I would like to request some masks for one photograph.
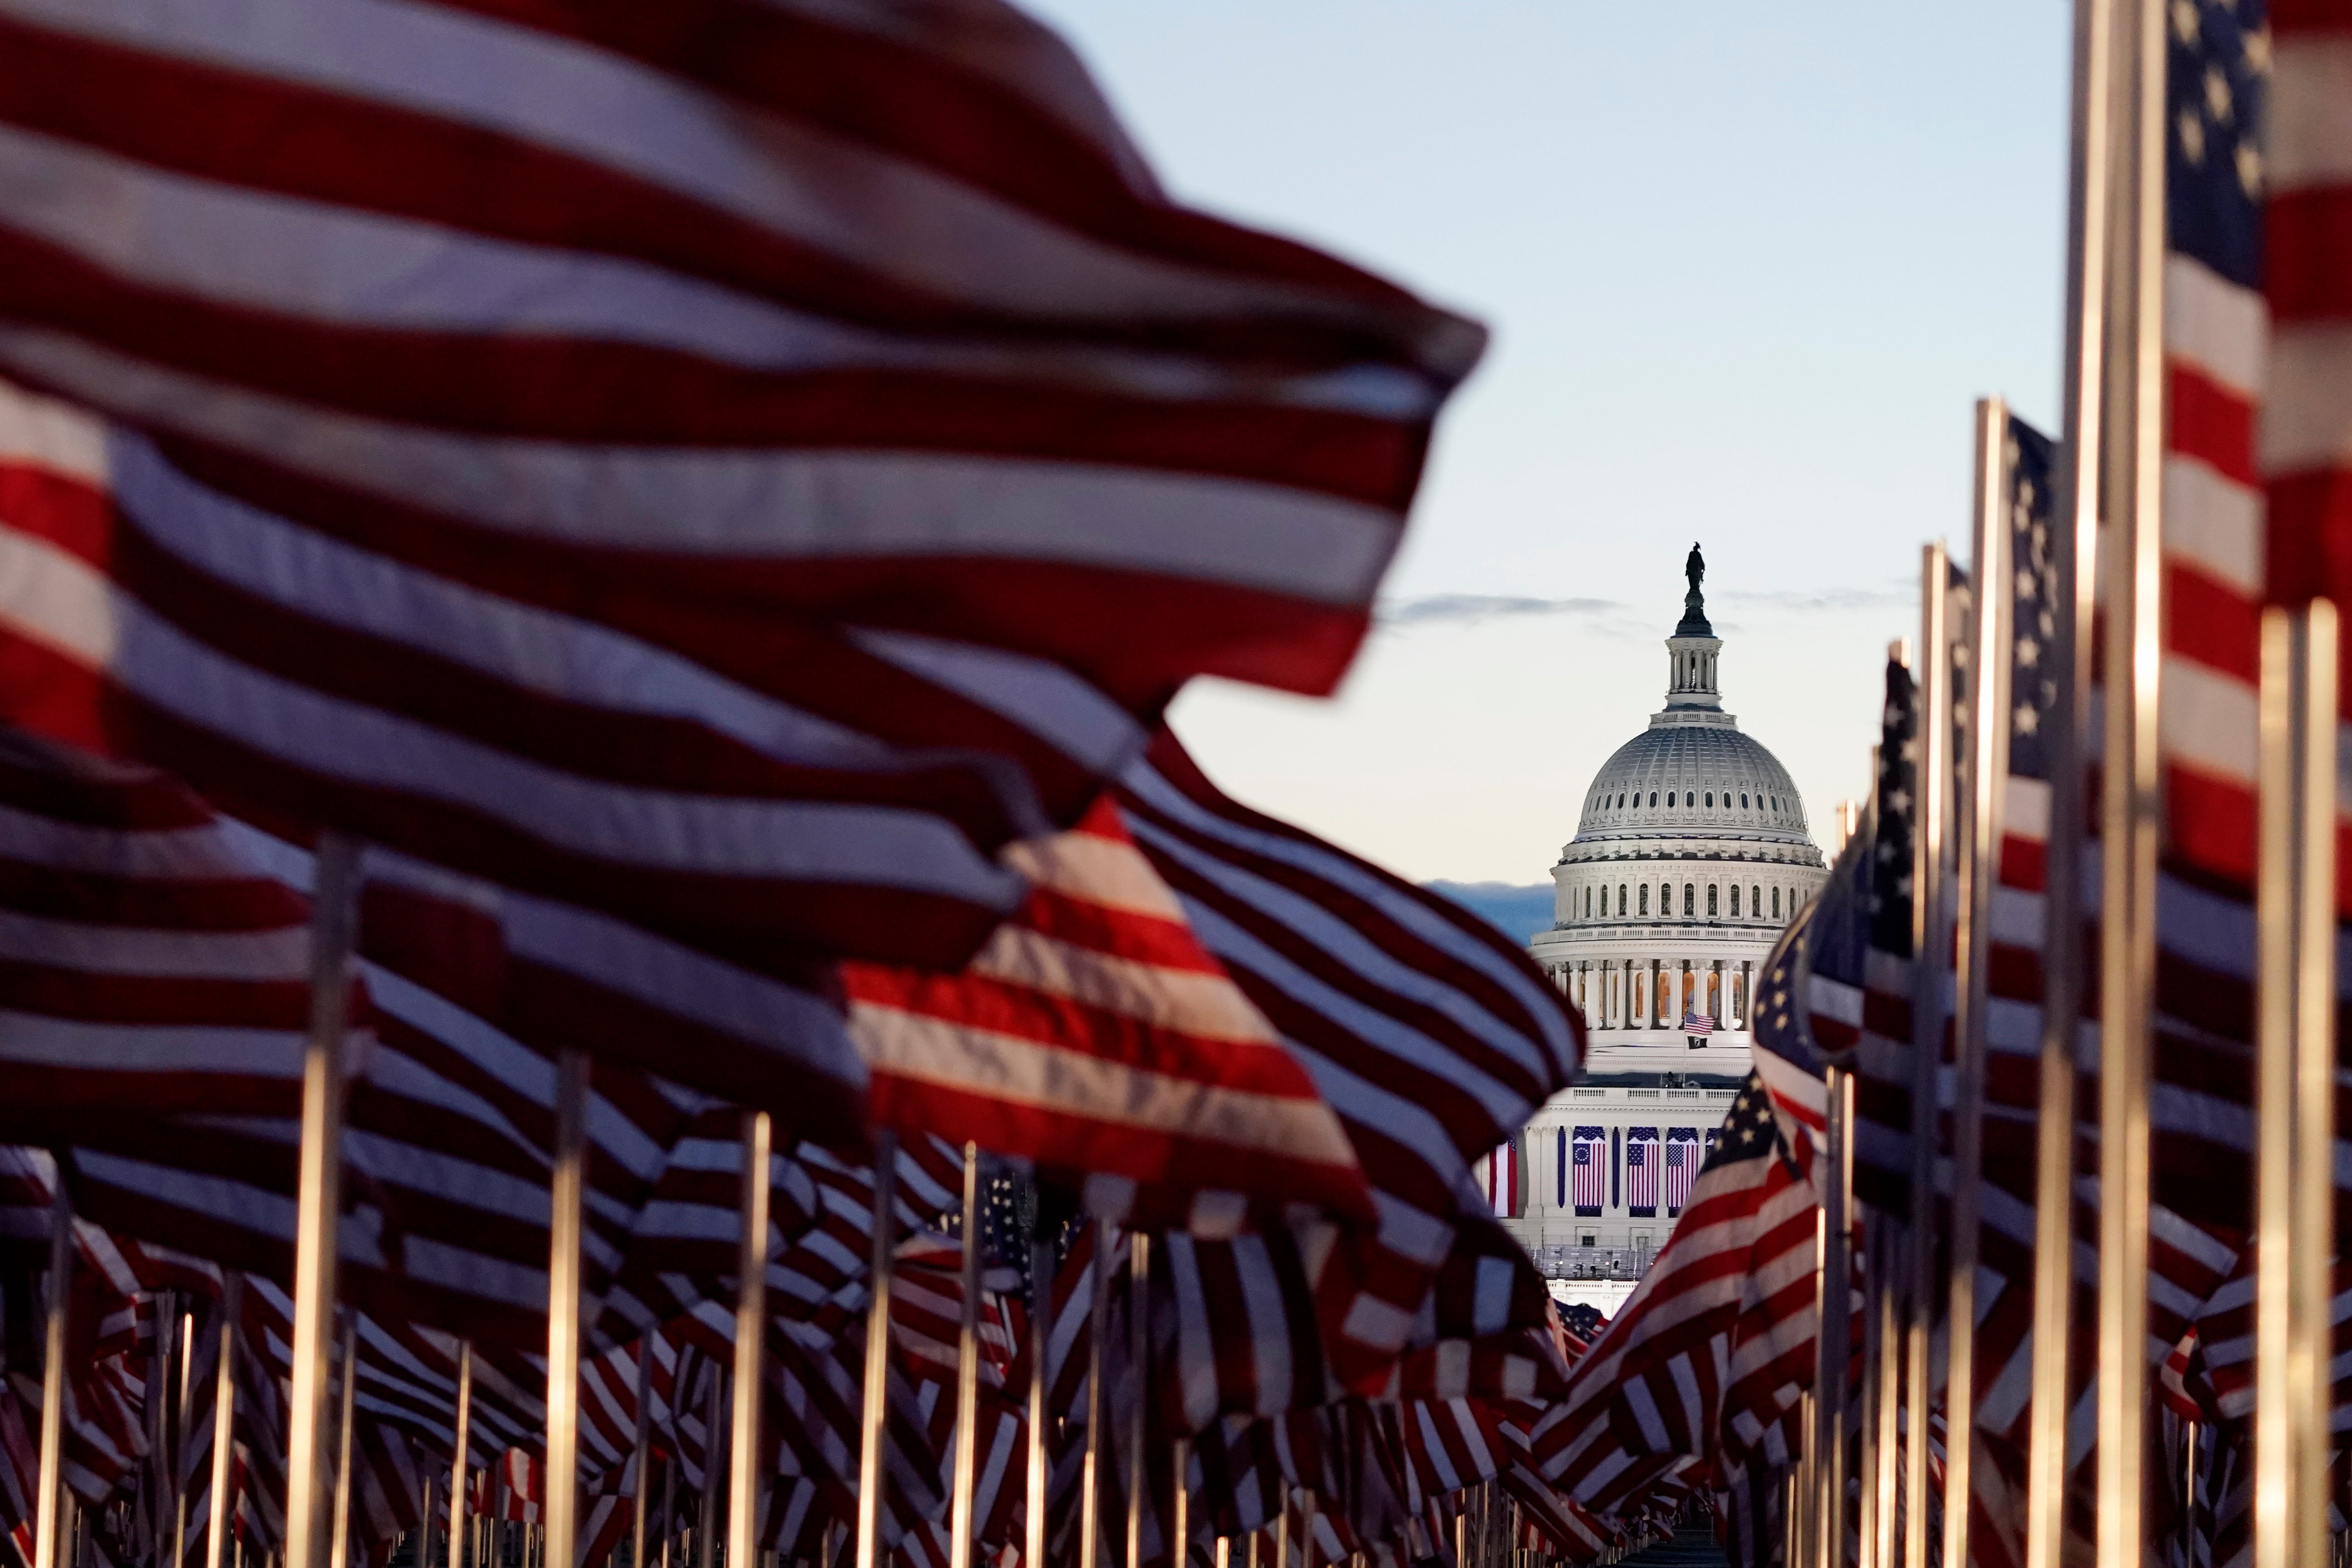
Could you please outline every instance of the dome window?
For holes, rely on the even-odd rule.
[[[1627,889],[1625,885],[1621,884],[1617,890],[1617,914],[1622,917],[1626,914]]]
[[[1685,883],[1683,892],[1683,913],[1685,918],[1696,918],[1696,894],[1695,884]]]
[[[1708,791],[1706,795],[1706,804],[1707,808],[1711,810],[1714,806],[1714,792]]]
[[[1715,884],[1710,884],[1707,895],[1707,914],[1709,918],[1715,918],[1719,914],[1718,902],[1718,887]]]
[[[1743,791],[1740,795],[1740,807],[1744,810],[1748,809],[1748,795]]]
[[[1733,884],[1730,889],[1729,899],[1730,902],[1729,914],[1736,919],[1740,915],[1740,889],[1737,884]]]
[[[1638,913],[1645,918],[1649,912],[1649,887],[1645,884],[1639,890]]]
[[[1656,791],[1651,791],[1649,798],[1649,804],[1651,807],[1655,807],[1659,802]]]
[[[1760,916],[1762,911],[1762,905],[1759,888],[1751,885],[1749,891],[1749,908],[1751,919]]]
[[[1668,791],[1666,796],[1665,804],[1668,808],[1674,807],[1676,803],[1675,792]]]

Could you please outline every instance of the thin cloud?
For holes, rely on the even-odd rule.
[[[1805,613],[1871,610],[1907,606],[1916,603],[1917,586],[1916,580],[1904,577],[1877,587],[1853,585],[1805,590],[1759,591],[1731,590],[1720,596],[1730,603],[1773,611]]]
[[[1615,601],[1593,598],[1553,598],[1465,594],[1443,594],[1384,601],[1378,609],[1378,618],[1384,626],[1406,626],[1443,624],[1476,624],[1500,617],[1594,615],[1624,608]]]

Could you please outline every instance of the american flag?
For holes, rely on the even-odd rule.
[[[1815,1198],[1782,1138],[1770,1097],[1753,1073],[1723,1121],[1721,1142],[1693,1185],[1689,1204],[1663,1250],[1624,1306],[1570,1372],[1569,1391],[1546,1412],[1531,1433],[1532,1462],[1546,1480],[1581,1506],[1622,1517],[1661,1483],[1719,1458],[1738,1430],[1729,1423],[1748,1406],[1727,1404],[1727,1391],[1755,1387],[1775,1397],[1806,1360],[1813,1307]]]
[[[1682,1031],[1687,1034],[1697,1036],[1712,1035],[1717,1025],[1712,1016],[1693,1012],[1686,1012],[1682,1022]]]
[[[1602,1127],[1586,1125],[1574,1128],[1570,1167],[1570,1193],[1569,1198],[1580,1216],[1598,1216],[1603,1210],[1606,1190],[1606,1167],[1608,1161],[1608,1142]]]
[[[1702,1160],[1699,1129],[1687,1127],[1668,1129],[1664,1150],[1664,1201],[1669,1216],[1677,1215],[1685,1205]]]
[[[1473,1179],[1492,1213],[1498,1217],[1517,1217],[1524,1213],[1525,1194],[1523,1190],[1524,1159],[1519,1137],[1516,1136],[1482,1156],[1473,1164]]]
[[[1646,1217],[1656,1215],[1660,1198],[1659,1167],[1660,1160],[1659,1129],[1654,1126],[1629,1127],[1624,1139],[1627,1207],[1633,1215]]]
[[[1484,332],[1336,259],[1178,207],[1164,195],[1070,50],[1008,4],[731,7],[723,26],[643,26],[618,11],[338,0],[257,16],[236,0],[9,5],[0,16],[0,717],[67,742],[166,765],[238,814],[326,824],[541,897],[603,908],[763,967],[812,953],[955,967],[1021,900],[1021,879],[992,858],[1005,842],[1072,821],[1146,737],[1137,720],[1194,672],[1327,691],[1360,642],[1443,398],[1480,353]]]

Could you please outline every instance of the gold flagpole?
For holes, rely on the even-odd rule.
[[[761,1421],[764,1383],[765,1285],[770,1249],[772,1121],[767,1111],[746,1111],[741,1121],[742,1155],[738,1297],[736,1308],[729,1508],[729,1563],[751,1565],[757,1559],[761,1486],[763,1475]]]
[[[1048,1450],[1046,1441],[1049,1416],[1046,1365],[1050,1344],[1053,1277],[1055,1259],[1050,1241],[1034,1236],[1031,1249],[1031,1356],[1025,1451],[1025,1507],[1023,1568],[1044,1564],[1045,1555]]]
[[[1904,1341],[1903,1293],[1897,1279],[1896,1259],[1903,1256],[1904,1240],[1885,1215],[1865,1218],[1876,1242],[1871,1255],[1870,1278],[1874,1280],[1872,1313],[1876,1328],[1874,1440],[1874,1478],[1872,1488],[1876,1500],[1875,1542],[1867,1549],[1872,1568],[1895,1568],[1898,1505],[1902,1363]]]
[[[1106,1364],[1105,1342],[1108,1331],[1108,1305],[1112,1270],[1110,1259],[1111,1232],[1108,1223],[1097,1217],[1090,1222],[1094,1247],[1092,1293],[1089,1301],[1088,1365],[1087,1384],[1087,1415],[1080,1485],[1080,1521],[1079,1568],[1097,1568],[1099,1557],[1100,1514],[1104,1424],[1109,1407],[1102,1387]]]
[[[705,1403],[706,1452],[704,1458],[704,1484],[698,1496],[694,1543],[697,1568],[717,1568],[718,1502],[721,1488],[719,1448],[722,1416],[723,1380],[716,1364],[711,1363]]]
[[[2162,826],[2160,779],[2162,320],[2167,12],[2156,0],[2131,0],[2117,37],[2117,79],[2126,91],[2118,142],[2126,173],[2116,227],[2126,244],[2113,270],[2117,323],[2109,358],[2119,395],[2110,402],[2108,472],[2119,481],[2107,518],[2102,828],[2098,1412],[2099,1562],[2125,1568],[2140,1561],[2147,1547],[2145,1489],[2148,1396],[2147,1258],[2150,1205],[2149,1106],[2156,931],[2157,859]]]
[[[650,1521],[651,1462],[650,1432],[651,1374],[655,1331],[648,1331],[639,1339],[636,1356],[635,1406],[633,1437],[634,1472],[631,1568],[646,1568],[646,1536]]]
[[[1931,1404],[1930,1359],[1936,1301],[1936,1179],[1942,1054],[1949,994],[1947,962],[1953,935],[1947,898],[1952,842],[1955,700],[1953,644],[1956,615],[1965,615],[1965,593],[1956,605],[1950,562],[1941,542],[1924,546],[1914,786],[1913,952],[1910,1194],[1906,1244],[1908,1324],[1904,1347],[1906,1410],[1901,1519],[1903,1568],[1927,1568],[1927,1434]]]
[[[174,1430],[171,1480],[174,1513],[172,1568],[186,1568],[185,1538],[186,1526],[185,1467],[191,1437],[190,1411],[193,1382],[193,1343],[194,1336],[194,1312],[184,1310],[179,1312],[177,1400],[174,1412]]]
[[[861,1413],[859,1489],[857,1499],[856,1568],[881,1568],[884,1552],[880,1531],[884,1483],[883,1445],[886,1437],[898,1147],[894,1131],[886,1128],[875,1132],[869,1296]]]
[[[345,1568],[348,1562],[357,1350],[356,1314],[346,1308],[341,1339],[337,1451],[332,1511],[331,1568]]]
[[[2253,1538],[2255,1568],[2283,1568],[2320,1560],[2327,1546],[2328,1375],[2333,1237],[2333,1067],[2336,619],[2332,604],[2317,600],[2302,613],[2274,607],[2263,615],[2260,695],[2260,871],[2258,885],[2256,1218],[2257,1244]]]
[[[578,1482],[579,1375],[583,1334],[582,1230],[587,1143],[589,1064],[583,1053],[568,1049],[560,1052],[556,1066],[555,1145],[551,1196],[551,1204],[545,1497],[542,1534],[546,1568],[575,1568]]]
[[[2043,1017],[2038,1103],[2032,1391],[2029,1409],[2026,1568],[2060,1568],[2065,1555],[2064,1502],[2070,1385],[2068,1353],[2074,1291],[2073,1228],[2078,1021],[2082,1015],[2084,845],[2090,830],[2086,751],[2098,543],[2105,500],[2104,442],[2113,195],[2112,145],[2116,0],[2074,0],[2071,117],[2064,438],[2055,546],[2063,590],[2055,608],[2060,626],[2049,653],[2062,694],[2051,716],[2050,813],[2045,881]]]
[[[338,1264],[345,1044],[350,980],[348,970],[356,925],[359,849],[354,841],[337,832],[320,833],[315,853],[311,942],[310,1035],[305,1047],[296,1224],[286,1510],[286,1568],[320,1568],[327,1541],[327,1510],[320,1508],[325,1451],[326,1406]]]
[[[1171,1453],[1172,1495],[1171,1542],[1171,1561],[1175,1568],[1187,1568],[1189,1561],[1190,1521],[1189,1510],[1189,1474],[1191,1453],[1189,1438],[1179,1436],[1173,1440]]]
[[[1826,1101],[1825,1162],[1829,1184],[1823,1198],[1822,1315],[1820,1321],[1814,1479],[1819,1491],[1813,1500],[1815,1556],[1825,1568],[1843,1563],[1844,1555],[1845,1469],[1850,1398],[1847,1384],[1852,1363],[1851,1198],[1850,1111],[1852,1101],[1852,1076],[1841,1068],[1825,1068]]]
[[[470,1339],[457,1341],[457,1382],[449,1515],[449,1568],[463,1568],[467,1538],[467,1488],[469,1472],[470,1415],[472,1384],[472,1357]]]
[[[1127,1568],[1144,1568],[1142,1532],[1143,1495],[1147,1473],[1143,1452],[1147,1428],[1149,1384],[1149,1333],[1148,1312],[1150,1244],[1149,1236],[1139,1232],[1131,1237],[1129,1291],[1129,1361],[1135,1383],[1134,1402],[1129,1413],[1129,1448],[1127,1467]]]
[[[1968,1563],[1973,1459],[1975,1277],[1978,1260],[1990,973],[1990,924],[2000,837],[2002,781],[2007,777],[2010,699],[2010,531],[2006,503],[2010,489],[2007,405],[1996,397],[1977,404],[1974,540],[1971,559],[1974,595],[1969,617],[1967,677],[1972,689],[1954,697],[1968,703],[1968,761],[1958,802],[1954,1139],[1946,1392],[1946,1449],[1942,1562],[1962,1567]]]
[[[215,1424],[211,1466],[206,1568],[221,1568],[226,1559],[236,1396],[235,1368],[237,1322],[241,1308],[241,1275],[226,1271],[220,1305],[221,1318],[216,1373]]]
[[[967,1141],[963,1150],[961,1273],[961,1314],[957,1367],[954,1466],[952,1475],[950,1530],[950,1568],[971,1568],[977,1527],[973,1515],[977,1476],[980,1294],[982,1279],[980,1180],[982,1165],[976,1142]]]
[[[34,1568],[67,1568],[63,1554],[58,1551],[63,1503],[62,1459],[68,1319],[70,1282],[74,1263],[72,1208],[65,1182],[65,1163],[61,1155],[55,1159],[52,1181],[49,1249],[44,1306],[44,1358],[36,1510]]]

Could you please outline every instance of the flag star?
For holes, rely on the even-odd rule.
[[[2244,33],[2242,41],[2242,58],[2250,72],[2258,76],[2268,75],[2272,66],[2271,41],[2267,26]]]
[[[2193,111],[2183,110],[2178,119],[2179,140],[2184,156],[2190,164],[2202,164],[2205,148],[2205,136],[2203,122]]]
[[[2233,97],[2227,77],[2218,65],[2209,65],[2203,84],[2207,112],[2217,125],[2228,123],[2233,115]]]
[[[2173,0],[2171,17],[2176,34],[2183,45],[2194,45],[2200,31],[2200,20],[2194,0]]]
[[[2241,141],[2234,149],[2236,170],[2242,188],[2250,198],[2259,196],[2263,183],[2262,157],[2251,141]]]
[[[2040,713],[2037,709],[2028,704],[2021,704],[2015,713],[2015,729],[2017,733],[2030,737],[2038,733]]]
[[[2030,668],[2037,665],[2040,649],[2040,644],[2031,637],[2018,638],[2015,654],[2018,664]]]

